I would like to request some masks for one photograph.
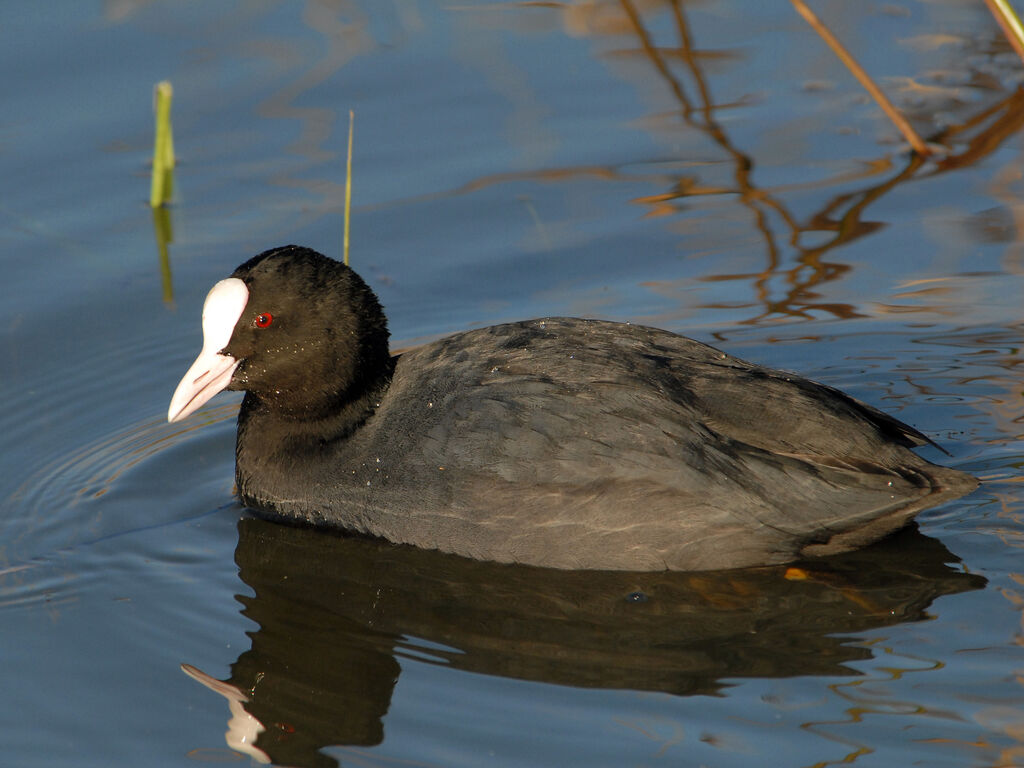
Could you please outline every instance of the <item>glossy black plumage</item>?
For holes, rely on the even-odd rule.
[[[651,570],[724,568],[777,563],[859,547],[901,527],[921,510],[963,495],[978,484],[970,475],[929,463],[910,450],[927,441],[918,431],[832,388],[740,360],[703,344],[665,331],[633,325],[566,318],[531,320],[461,333],[390,358],[385,320],[375,297],[353,271],[308,249],[291,246],[260,254],[232,275],[245,283],[250,296],[223,353],[239,361],[228,388],[248,390],[239,415],[236,476],[241,501],[264,515],[353,530],[399,542],[484,559],[563,568]],[[255,327],[254,316],[272,313],[270,328]]]

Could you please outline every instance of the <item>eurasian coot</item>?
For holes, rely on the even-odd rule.
[[[909,449],[929,442],[919,431],[830,387],[738,359],[696,341],[653,328],[594,320],[551,318],[505,324],[457,334],[392,357],[385,318],[375,295],[351,269],[307,248],[287,245],[255,256],[211,289],[203,308],[204,348],[173,394],[168,420],[184,419],[222,389],[246,390],[238,418],[235,477],[241,502],[265,516],[362,533],[473,558],[572,569],[712,569],[773,564],[860,547],[906,525],[917,512],[966,494],[978,484],[969,474],[928,463]]]

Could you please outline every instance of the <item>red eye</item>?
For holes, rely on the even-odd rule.
[[[271,325],[273,318],[272,314],[268,313],[261,313],[256,317],[255,321],[255,325],[260,328],[265,328]]]

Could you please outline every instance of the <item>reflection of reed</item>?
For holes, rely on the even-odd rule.
[[[173,287],[171,267],[169,253],[169,246],[173,241],[173,229],[170,210],[165,205],[152,208],[153,223],[160,267],[163,301],[167,304],[173,304]]]
[[[338,75],[345,66],[358,57],[366,54],[377,45],[371,36],[368,16],[356,4],[346,5],[344,13],[332,4],[315,2],[304,5],[302,22],[320,35],[323,52],[299,75],[265,97],[259,104],[258,111],[261,116],[276,120],[295,121],[299,127],[299,137],[288,147],[288,151],[304,158],[305,162],[273,177],[271,183],[289,189],[297,189],[307,192],[312,200],[321,200],[319,204],[303,203],[299,222],[290,226],[299,227],[327,213],[336,214],[343,210],[345,187],[336,181],[340,171],[333,163],[336,154],[329,148],[340,112],[333,106],[308,106],[304,98],[312,91]],[[327,179],[311,179],[301,175],[302,171],[323,163],[329,164],[331,171]],[[274,56],[274,49],[261,55]]]
[[[1019,88],[1009,96],[986,108],[959,124],[950,126],[933,138],[934,142],[950,146],[957,140],[966,141],[966,148],[958,153],[952,152],[937,163],[932,173],[953,170],[974,165],[997,149],[1011,136],[1017,133],[1024,124],[1024,90]]]
[[[819,310],[843,319],[860,315],[850,304],[816,302],[815,287],[837,279],[851,270],[848,265],[827,262],[824,257],[830,251],[878,230],[882,225],[863,218],[868,206],[905,182],[973,164],[994,151],[1024,123],[1024,93],[1020,90],[958,125],[950,126],[931,140],[951,148],[953,139],[969,136],[967,148],[959,154],[952,152],[936,164],[929,165],[915,152],[896,173],[863,189],[834,196],[801,225],[772,191],[757,188],[752,181],[755,159],[735,147],[713,116],[715,108],[692,43],[692,38],[680,0],[672,0],[671,6],[679,44],[679,59],[683,61],[700,94],[701,107],[695,110],[681,82],[672,71],[661,48],[655,46],[631,0],[619,0],[644,53],[680,105],[680,116],[687,125],[703,132],[733,159],[736,199],[754,214],[755,224],[766,244],[767,262],[761,271],[751,274],[715,276],[707,279],[718,281],[752,280],[762,311],[745,322],[753,324],[770,317],[785,316],[807,318]],[[706,190],[698,183],[682,178],[675,181],[668,192],[636,201],[663,207],[669,200],[708,194],[723,194],[721,189]],[[793,266],[784,268],[766,213],[775,213],[789,229],[789,243],[798,252]],[[802,235],[823,232],[835,233],[830,239],[813,247],[801,246]],[[788,287],[782,298],[772,299],[768,283],[781,275]],[[883,159],[873,164],[875,168],[886,169],[891,163]],[[826,190],[835,184],[835,180],[823,180],[819,185]]]
[[[907,182],[976,164],[998,148],[1024,124],[1024,92],[1014,92],[925,139],[948,154],[926,161],[915,154],[883,156],[863,162],[864,172],[851,180],[849,169],[830,177],[796,185],[759,185],[754,177],[762,160],[729,133],[723,110],[743,104],[741,99],[715,101],[711,78],[705,70],[710,62],[735,61],[736,57],[699,49],[698,38],[682,0],[594,0],[576,3],[518,2],[499,6],[503,20],[478,27],[472,44],[486,51],[495,44],[482,33],[500,25],[516,29],[541,13],[557,14],[564,34],[596,38],[627,35],[629,51],[615,50],[616,58],[638,59],[648,79],[666,87],[675,136],[696,135],[721,152],[728,167],[728,178],[704,179],[698,166],[647,174],[619,164],[536,168],[528,172],[484,175],[446,191],[360,207],[361,213],[455,195],[472,194],[487,186],[519,182],[568,183],[581,178],[618,184],[650,184],[652,193],[631,198],[651,217],[667,223],[693,201],[729,197],[750,221],[764,255],[757,265],[732,274],[719,273],[705,280],[750,285],[752,311],[746,322],[753,325],[772,318],[857,317],[866,313],[860,306],[823,299],[821,287],[848,277],[852,268],[829,253],[879,231],[885,224],[867,218],[867,208]],[[307,105],[306,95],[336,77],[350,61],[377,48],[368,14],[357,10],[343,14],[328,4],[312,4],[304,11],[303,22],[322,35],[327,49],[305,72],[262,100],[259,113],[268,117],[298,121],[302,131],[290,150],[308,159],[306,166],[275,177],[273,183],[309,191],[313,203],[304,200],[296,228],[322,215],[339,211],[345,194],[335,167],[322,179],[304,178],[302,168],[334,160],[327,146],[337,123],[337,110]],[[795,212],[787,195],[797,189],[805,196],[819,190],[821,200],[809,214]],[[545,211],[526,207],[542,242],[557,248],[541,219]],[[543,126],[536,118],[534,100],[508,96],[514,107],[529,101],[531,142]],[[493,56],[473,58],[478,68],[496,67]],[[950,104],[943,102],[914,117],[927,119]],[[490,72],[495,83],[510,79]]]
[[[725,131],[713,118],[715,106],[692,44],[690,31],[679,0],[671,2],[673,17],[680,43],[680,55],[697,87],[702,105],[699,112],[692,107],[682,85],[670,70],[660,50],[652,44],[650,36],[629,0],[620,0],[633,25],[641,46],[659,75],[666,80],[681,107],[680,114],[687,125],[703,132],[730,156],[734,165],[737,199],[753,213],[755,225],[766,243],[767,264],[755,275],[721,275],[709,279],[720,281],[752,278],[758,301],[765,309],[747,322],[754,323],[771,316],[809,317],[812,311],[824,311],[841,318],[857,317],[856,309],[847,304],[814,302],[813,286],[833,280],[849,270],[847,265],[826,263],[821,257],[836,244],[859,237],[874,228],[861,226],[858,217],[854,222],[844,216],[844,226],[826,228],[837,230],[837,237],[828,243],[807,250],[798,245],[801,233],[822,230],[822,220],[816,215],[809,226],[802,227],[782,202],[769,192],[757,188],[752,181],[754,159],[734,146]],[[782,299],[773,299],[769,288],[771,280],[781,272],[780,252],[769,223],[768,211],[775,213],[789,229],[789,243],[800,251],[796,266],[782,271],[789,287]],[[677,197],[697,195],[702,193],[693,187],[680,184],[675,187]],[[668,196],[659,196],[658,202],[665,202]],[[701,120],[693,118],[696,110]],[[871,201],[866,199],[861,208]]]
[[[828,689],[842,700],[850,703],[843,711],[843,717],[824,720],[807,721],[801,724],[802,729],[850,749],[849,753],[833,760],[822,761],[815,764],[821,766],[853,763],[862,756],[877,751],[872,747],[853,738],[837,734],[830,728],[856,725],[864,722],[867,716],[907,716],[922,715],[928,717],[935,715],[926,705],[911,701],[900,701],[879,693],[879,688],[887,682],[899,680],[908,674],[938,671],[945,666],[941,660],[916,657],[897,653],[883,644],[884,640],[879,639],[865,643],[878,654],[885,654],[885,665],[875,666],[880,673],[828,685]],[[892,657],[898,657],[900,661],[893,663]]]
[[[1024,711],[1018,686],[1024,683],[1024,672],[1018,668],[1005,676],[1006,692],[994,688],[974,697],[964,691],[962,698],[974,705],[972,717],[966,721],[969,726],[977,725],[982,733],[945,734],[935,738],[921,739],[920,743],[937,745],[944,750],[952,750],[970,755],[974,765],[1007,766],[1024,766]],[[1024,520],[1020,507],[1019,492],[1012,488],[1008,491],[996,491],[998,511],[993,519],[1010,525],[991,528],[1008,548],[1019,550],[1024,546],[1024,537],[1021,533]],[[1017,633],[1001,642],[993,639],[991,647],[1024,646],[1024,592],[1020,591],[1024,583],[1024,573],[1008,572],[1002,579],[1003,585],[996,590],[1009,604],[1009,609],[1019,614]],[[1002,482],[1017,482],[1021,478],[1017,477]]]
[[[565,27],[571,35],[631,35],[639,41],[638,55],[644,58],[675,100],[682,123],[707,137],[726,154],[732,166],[732,184],[707,183],[692,175],[636,174],[614,166],[547,168],[530,172],[488,175],[443,193],[407,199],[404,204],[453,195],[471,194],[485,187],[519,181],[564,182],[585,176],[617,183],[653,182],[664,190],[632,200],[648,207],[650,217],[668,217],[680,211],[679,201],[700,197],[730,195],[749,212],[765,247],[766,261],[761,270],[704,278],[710,281],[751,281],[761,311],[746,320],[751,325],[772,317],[808,318],[819,312],[843,319],[862,315],[852,304],[819,301],[815,288],[849,274],[851,266],[826,260],[828,252],[878,231],[884,224],[865,219],[866,208],[906,182],[974,164],[995,150],[1024,123],[1024,105],[1020,91],[931,137],[929,142],[949,148],[942,160],[925,162],[919,154],[910,154],[901,164],[889,156],[863,163],[865,171],[859,177],[873,180],[869,185],[830,197],[802,223],[788,208],[780,194],[793,187],[762,188],[753,183],[756,159],[734,143],[714,114],[724,107],[714,102],[709,82],[701,68],[701,62],[721,58],[697,49],[681,0],[669,2],[677,45],[657,45],[644,17],[663,12],[664,5],[621,0],[578,5],[554,5],[563,12]],[[816,188],[826,191],[855,182],[846,171],[840,175],[800,186],[803,190]],[[783,257],[784,246],[773,229],[773,218],[781,221],[787,232],[785,244],[797,252],[789,264]],[[787,287],[781,297],[773,298],[773,288],[781,282]],[[957,154],[954,144],[967,138],[967,148]],[[685,79],[674,71],[681,62],[685,70]],[[821,243],[821,232],[832,235]],[[685,80],[692,81],[691,95]],[[520,7],[536,7],[531,2]]]
[[[791,228],[796,229],[796,223],[781,204],[768,195],[756,189],[751,180],[754,163],[753,159],[732,145],[726,133],[713,118],[714,108],[709,88],[695,57],[687,23],[680,3],[676,0],[672,2],[673,15],[680,41],[679,54],[697,85],[701,100],[701,107],[698,111],[693,108],[680,81],[676,78],[665,60],[662,50],[655,46],[630,0],[621,0],[622,6],[631,23],[643,49],[656,71],[666,82],[681,108],[680,114],[686,124],[705,133],[733,159],[734,175],[740,202],[751,210],[757,227],[764,237],[769,257],[769,270],[778,265],[778,251],[763,207],[772,208]],[[694,193],[682,183],[677,186],[679,197]],[[696,111],[702,119],[697,121],[694,116]]]
[[[646,208],[648,218],[666,220],[686,210],[688,201],[729,197],[749,214],[766,256],[760,267],[735,273],[717,273],[701,278],[706,282],[738,282],[752,285],[755,310],[745,321],[748,325],[782,317],[805,319],[821,314],[842,319],[863,316],[866,312],[853,304],[821,300],[820,288],[850,275],[853,267],[828,256],[831,252],[880,231],[885,223],[868,219],[868,208],[905,184],[974,165],[993,153],[1024,125],[1024,90],[1015,91],[927,138],[930,145],[946,151],[927,159],[916,153],[883,156],[861,162],[862,170],[852,174],[848,168],[831,176],[797,184],[760,186],[754,181],[758,159],[735,142],[716,114],[737,104],[716,102],[703,65],[729,57],[698,49],[682,0],[670,1],[672,45],[656,42],[647,17],[663,13],[667,5],[636,0],[606,0],[580,4],[519,3],[512,8],[557,8],[566,32],[573,36],[628,35],[636,40],[636,50],[616,49],[614,57],[643,60],[677,107],[671,114],[677,123],[674,130],[686,129],[706,138],[723,153],[731,171],[727,181],[701,179],[699,163],[685,163],[686,170],[638,171],[636,164],[563,166],[484,175],[448,190],[384,202],[361,210],[399,207],[453,196],[470,195],[490,187],[520,183],[567,184],[581,180],[635,186],[638,182],[656,187],[657,191],[631,199]],[[787,193],[813,194],[817,189],[823,201],[809,215],[797,216],[785,201]],[[724,305],[708,303],[695,306],[713,308]]]

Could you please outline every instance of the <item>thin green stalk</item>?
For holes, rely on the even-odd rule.
[[[349,265],[350,218],[351,206],[352,180],[352,164],[353,142],[354,120],[354,111],[350,110],[350,123],[349,127],[345,195],[344,225],[343,248],[343,258],[345,266]]]
[[[173,240],[173,233],[170,209],[161,206],[152,209],[155,236],[157,243],[164,303],[173,304],[173,287],[169,251],[169,245]]]
[[[173,190],[173,177],[172,172],[175,162],[170,118],[173,89],[170,82],[162,81],[155,88],[155,105],[156,123],[151,184],[150,205],[154,208],[159,207],[170,200]]]

